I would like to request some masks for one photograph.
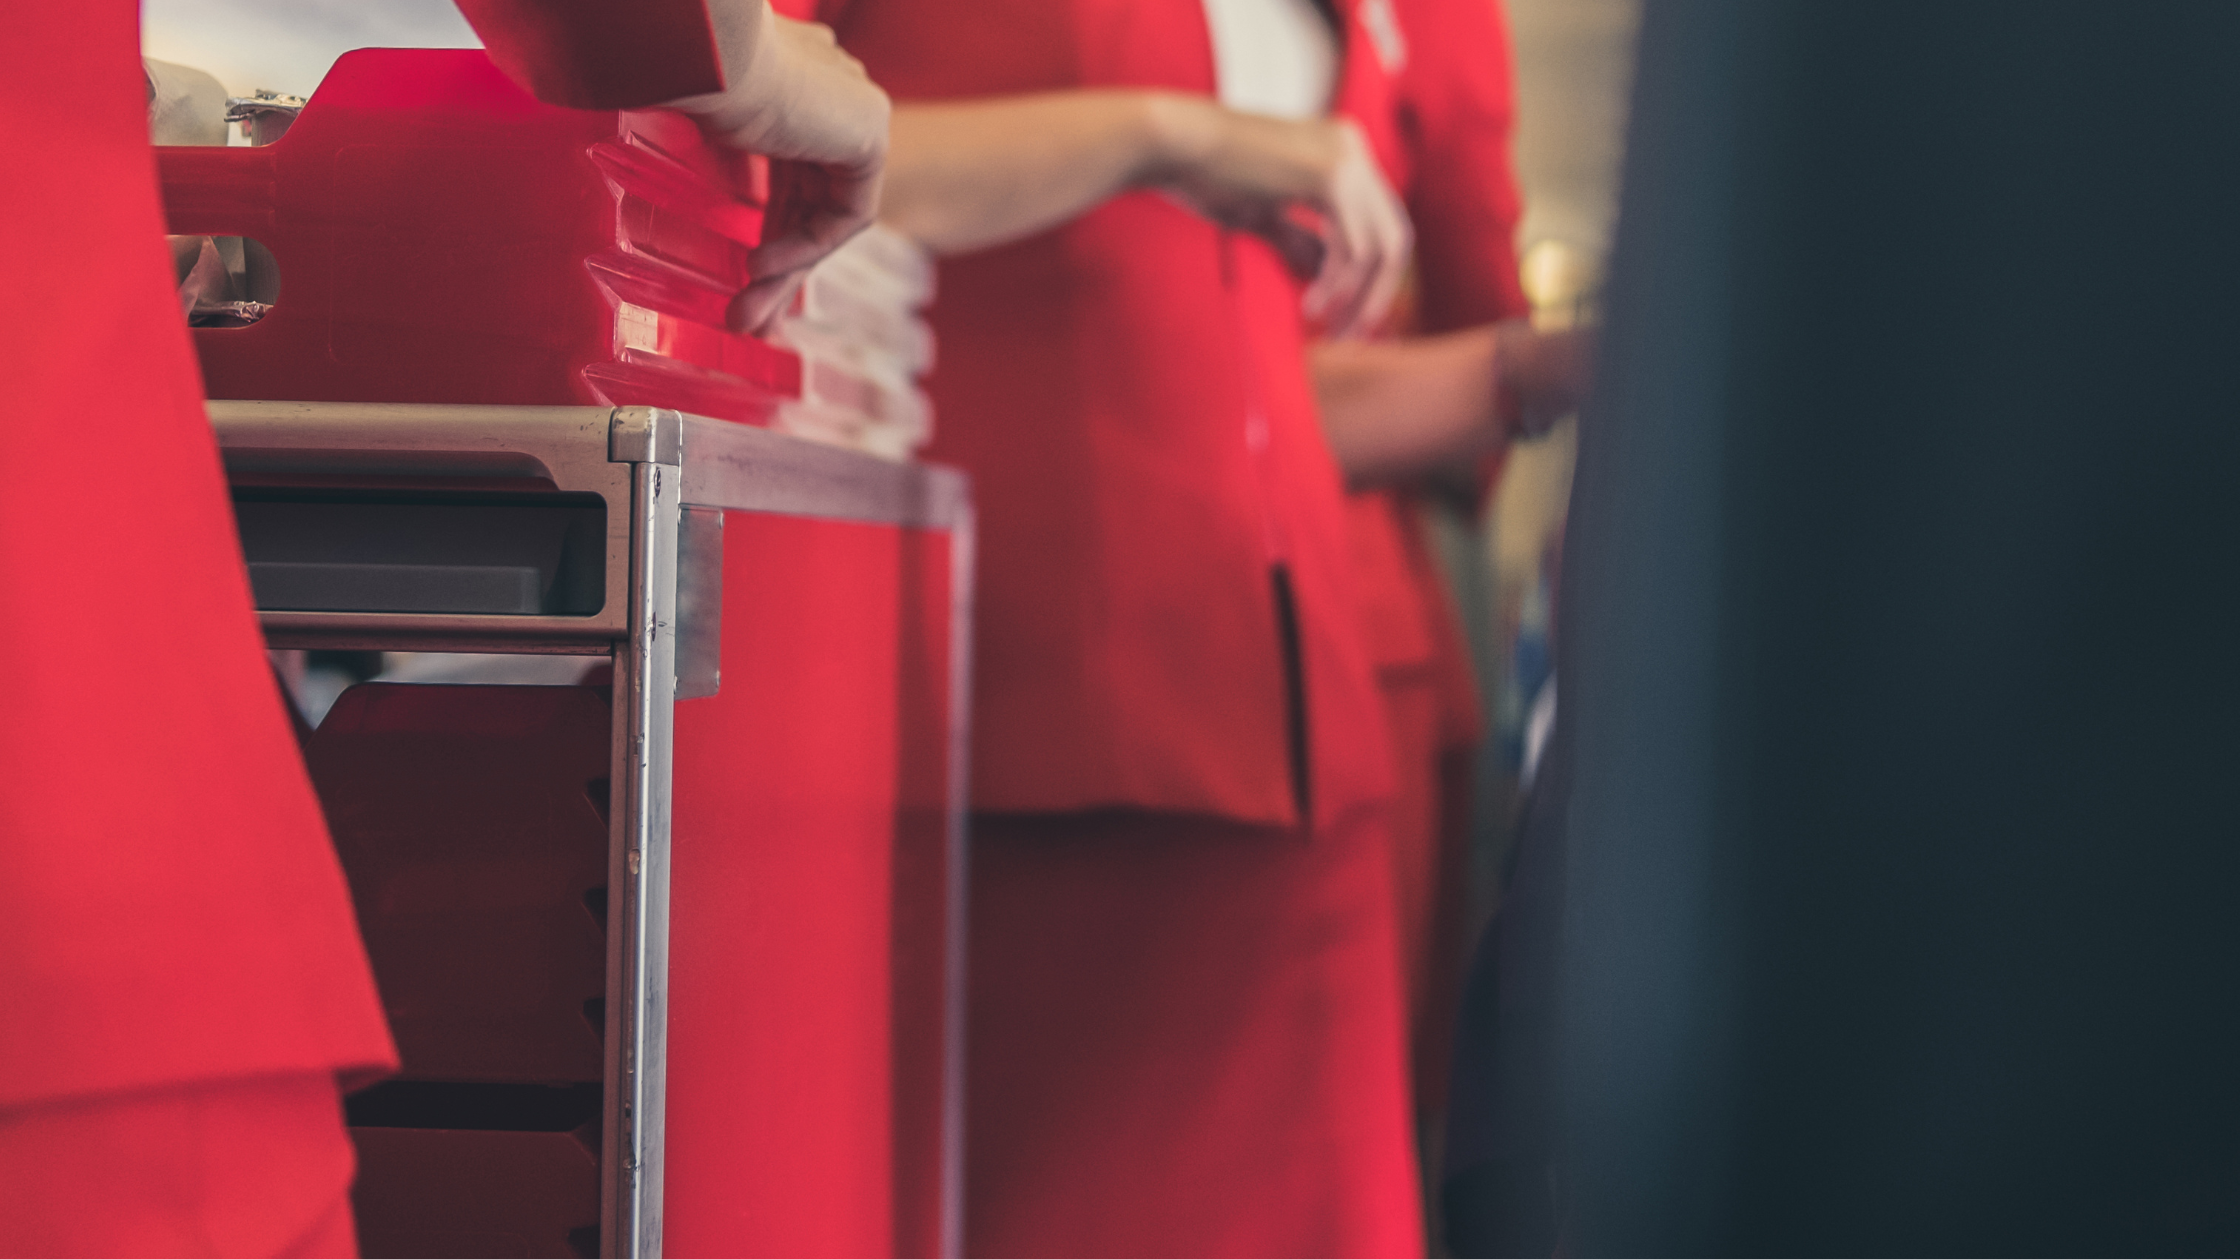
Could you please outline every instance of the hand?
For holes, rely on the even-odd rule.
[[[1149,179],[1218,223],[1263,236],[1275,246],[1298,277],[1314,280],[1306,295],[1306,314],[1324,324],[1326,335],[1340,338],[1367,332],[1383,319],[1398,291],[1412,246],[1412,231],[1403,207],[1384,179],[1357,125],[1345,120],[1292,121],[1233,112],[1203,98],[1173,95],[1156,100],[1163,112],[1164,159]]]
[[[1594,342],[1592,329],[1535,330],[1527,320],[1515,319],[1496,325],[1495,339],[1498,409],[1513,437],[1537,437],[1580,406],[1590,387]]]
[[[721,93],[671,102],[671,106],[698,117],[705,133],[727,145],[773,158],[771,197],[762,243],[749,256],[754,279],[731,305],[733,327],[760,332],[789,302],[810,268],[869,224],[876,216],[887,151],[890,104],[884,92],[871,82],[860,63],[839,48],[829,27],[779,18],[758,2],[758,16],[726,35],[725,69],[731,86]]]

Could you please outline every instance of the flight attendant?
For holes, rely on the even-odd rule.
[[[355,1251],[347,1194],[353,1164],[337,1092],[393,1069],[395,1061],[344,887],[264,656],[162,236],[134,6],[106,2],[23,8],[0,46],[1,113],[23,120],[0,193],[7,306],[0,318],[15,435],[0,454],[0,655],[14,664],[0,734],[0,1094],[0,1254],[335,1255]],[[751,322],[782,301],[798,271],[867,220],[875,202],[886,120],[885,99],[818,34],[735,0],[552,6],[477,0],[465,6],[501,64],[558,103],[622,106],[677,98],[735,144],[819,163],[814,195],[793,198],[800,216],[761,255],[766,281],[740,297],[739,318]]]
[[[1357,127],[1323,117],[1340,74],[1340,40],[1308,0],[1256,13],[1197,0],[990,0],[961,27],[938,0],[850,0],[832,16],[843,43],[897,99],[885,219],[943,257],[932,320],[942,352],[929,386],[942,419],[930,456],[972,471],[985,546],[978,578],[966,1250],[974,1255],[1402,1255],[1421,1249],[1386,824],[1391,762],[1372,660],[1361,630],[1340,475],[1315,420],[1302,309],[1340,333],[1376,323],[1406,258],[1406,222]],[[1238,77],[1301,108],[1292,120],[1222,106]],[[1253,52],[1319,46],[1320,72],[1266,74]]]
[[[1513,95],[1509,41],[1498,0],[1367,0],[1362,30],[1385,75],[1350,77],[1336,107],[1363,126],[1408,208],[1417,233],[1414,299],[1389,340],[1325,340],[1315,348],[1315,373],[1326,432],[1353,488],[1348,516],[1357,559],[1365,630],[1374,655],[1395,755],[1392,854],[1409,996],[1418,1115],[1440,1116],[1464,952],[1471,788],[1480,721],[1478,692],[1443,576],[1424,535],[1415,486],[1430,474],[1479,460],[1490,485],[1508,439],[1539,432],[1574,407],[1584,378],[1585,344],[1577,333],[1534,331],[1519,279],[1513,238],[1523,208],[1512,164]]]

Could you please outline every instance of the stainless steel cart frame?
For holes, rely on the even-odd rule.
[[[213,401],[209,408],[228,471],[237,483],[425,484],[514,481],[604,500],[606,521],[597,611],[589,614],[410,611],[259,611],[272,647],[609,655],[614,666],[610,878],[602,1161],[602,1254],[657,1257],[662,1249],[663,1138],[673,704],[719,686],[720,518],[699,508],[857,521],[945,532],[950,535],[951,620],[948,824],[952,899],[962,895],[973,522],[967,481],[952,470],[882,460],[750,427],[643,407],[517,407]],[[944,1241],[957,1255],[961,1118],[960,1045],[950,1045],[945,1094]],[[949,915],[949,1004],[961,1001],[961,903]]]

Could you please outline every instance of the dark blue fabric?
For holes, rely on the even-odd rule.
[[[1560,1224],[1534,1237],[1582,1254],[2230,1253],[2240,1249],[2240,771],[2240,161],[2240,98],[2231,91],[2240,6],[2021,0],[1663,0],[1648,6],[1599,394],[1586,418],[1564,577],[1563,707],[1572,761],[1559,913],[1514,907],[1538,924],[1540,976],[1481,975],[1457,1076],[1457,1100],[1551,1095]],[[1512,1055],[1497,1020],[1552,987],[1549,1053]],[[1456,1116],[1456,1147],[1500,1151],[1502,1135],[1464,1136],[1496,1106]]]
[[[1458,1256],[1550,1255],[1558,1250],[1562,1191],[1556,1154],[1556,983],[1563,886],[1564,818],[1569,800],[1569,743],[1559,721],[1526,802],[1497,917],[1478,944],[1458,1024],[1457,1063],[1472,1065],[1454,1076],[1441,1193],[1441,1239],[1448,1254]]]

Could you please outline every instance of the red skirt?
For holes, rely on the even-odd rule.
[[[0,1109],[0,1256],[355,1256],[349,1190],[355,1159],[332,1075],[302,1074],[213,1081]]]
[[[1476,744],[1455,740],[1451,689],[1429,680],[1387,676],[1383,689],[1395,756],[1396,793],[1391,824],[1394,887],[1407,992],[1414,1096],[1419,1119],[1434,1126],[1445,1111],[1455,1023],[1469,946],[1471,830]]]
[[[1408,1099],[1404,1020],[1389,852],[1381,810],[1315,835],[1196,817],[1115,811],[1095,814],[979,816],[973,838],[966,1240],[972,1256],[1420,1255],[1423,1244]]]

